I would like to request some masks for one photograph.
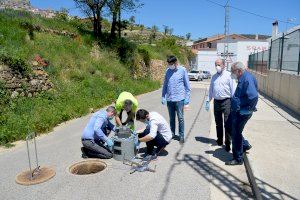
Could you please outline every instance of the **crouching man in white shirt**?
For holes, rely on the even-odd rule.
[[[136,116],[136,120],[145,123],[146,127],[146,128],[143,132],[139,133],[138,132],[139,141],[142,142],[146,142],[147,150],[147,155],[152,156],[152,158],[156,158],[160,151],[166,147],[170,142],[172,138],[172,133],[169,125],[167,122],[159,113],[155,112],[149,112],[143,109],[141,109],[137,111]],[[157,147],[155,151],[154,152],[154,147]]]

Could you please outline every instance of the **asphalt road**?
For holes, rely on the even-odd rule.
[[[205,137],[209,137],[210,121],[210,113],[206,112],[202,104],[205,98],[206,90],[201,83],[193,82],[190,108],[185,113],[185,126],[186,141],[184,145],[180,145],[178,141],[172,140],[171,144],[167,146],[166,152],[150,165],[152,166],[156,165],[156,172],[137,172],[129,175],[130,167],[112,159],[104,161],[109,165],[103,172],[92,175],[84,176],[73,175],[69,173],[68,168],[74,163],[82,160],[80,151],[81,143],[80,138],[82,131],[89,119],[90,115],[77,119],[71,121],[59,126],[52,132],[37,139],[39,161],[41,166],[48,166],[54,168],[56,172],[56,176],[50,180],[41,184],[30,186],[23,186],[15,183],[15,178],[17,174],[24,170],[28,169],[28,164],[26,150],[26,145],[22,143],[11,149],[0,153],[0,199],[31,199],[103,199],[210,199],[210,190],[208,178],[210,175],[209,167],[204,167],[209,165],[209,160],[208,155],[204,152],[209,149],[209,144],[198,141],[194,138],[200,136]],[[139,96],[139,108],[144,108],[150,111],[156,111],[162,114],[168,121],[168,114],[166,106],[162,106],[160,102],[161,90]]]

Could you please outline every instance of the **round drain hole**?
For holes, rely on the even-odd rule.
[[[33,177],[33,172],[29,170],[22,172],[18,175],[17,174],[16,181],[17,183],[23,185],[32,185],[42,183],[47,181],[54,177],[56,173],[55,174],[55,170],[52,169],[47,167],[43,167],[38,170],[38,174],[37,172]]]
[[[75,175],[86,175],[98,173],[104,170],[107,166],[105,162],[98,160],[85,160],[87,161],[82,161],[74,164],[69,167],[70,174],[71,173]]]

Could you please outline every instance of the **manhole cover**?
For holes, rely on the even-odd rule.
[[[17,183],[23,185],[32,185],[42,183],[50,179],[55,176],[56,173],[55,172],[53,169],[45,167],[43,167],[39,169],[39,173],[35,175],[31,178],[32,173],[33,172],[29,170],[22,172],[18,175],[17,174],[16,181]]]
[[[82,161],[78,163],[73,164],[69,169],[70,173],[77,175],[85,175],[94,174],[102,171],[107,167],[106,163],[103,162],[99,160],[85,160],[87,161]]]

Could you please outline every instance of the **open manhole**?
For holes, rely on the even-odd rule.
[[[105,162],[98,160],[85,160],[87,161],[82,161],[74,164],[70,166],[69,170],[70,172],[71,173],[75,175],[86,175],[98,173],[104,170],[107,166]]]

